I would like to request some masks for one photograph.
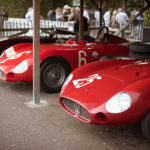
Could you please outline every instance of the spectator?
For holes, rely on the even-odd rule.
[[[88,22],[90,19],[88,9],[85,7],[84,6],[83,16],[87,18]]]
[[[141,14],[140,16],[139,16],[136,18],[137,22],[136,30],[140,32],[142,31],[143,17]],[[137,15],[139,14],[141,9],[139,8],[137,12],[134,14]],[[138,34],[138,39],[141,39],[141,33]]]
[[[99,10],[95,10],[94,12],[94,16],[97,22],[101,21],[100,20],[100,11]]]
[[[7,20],[8,18],[8,14],[3,6],[1,9],[0,15],[2,19],[3,20]]]
[[[49,12],[47,14],[48,20],[55,21],[56,20],[55,15],[56,17],[56,13],[55,10],[54,10],[50,8]]]
[[[89,9],[89,16],[90,20],[95,20],[95,18],[94,14],[95,10],[91,9],[90,11]]]
[[[65,5],[63,8],[63,15],[69,15],[70,13],[71,7],[69,5]]]
[[[134,30],[137,24],[137,20],[134,20],[130,29]],[[134,17],[137,10],[135,9],[133,10],[131,10],[130,17],[131,18],[133,18]]]
[[[64,21],[64,18],[62,13],[62,9],[58,7],[57,9],[56,7],[56,14],[55,15],[56,21]]]
[[[135,30],[139,32],[138,34],[138,38],[140,41],[141,37],[141,33],[140,32],[142,31],[143,17],[142,15],[141,15],[137,17],[133,23],[135,24]],[[136,10],[133,17],[139,14],[140,10],[140,7],[137,12]],[[132,39],[134,36],[134,31],[131,35]]]
[[[25,17],[31,24],[32,26],[33,24],[34,19],[33,16],[34,18],[33,13],[33,8],[31,8],[33,7],[29,8],[27,13],[26,13]]]
[[[75,8],[71,8],[71,12],[68,16],[68,21],[76,21],[78,16],[77,12],[76,14],[76,9]]]
[[[118,26],[116,20],[116,16],[118,12],[116,9],[115,9],[112,14],[111,21],[111,25],[113,28],[117,28]]]
[[[80,14],[80,10],[77,6],[76,11],[77,18],[74,26],[75,26],[75,32],[79,32],[79,22]],[[83,25],[84,35],[88,35],[88,20],[84,15],[83,17]]]
[[[121,29],[126,23],[127,23],[129,19],[127,15],[123,9],[121,8],[118,9],[118,14],[116,16],[116,21],[118,24]]]
[[[68,21],[68,17],[70,14],[71,7],[69,5],[65,5],[63,8],[63,14],[62,12],[64,20],[64,21]]]
[[[109,8],[107,12],[106,11],[103,17],[104,19],[105,26],[108,27],[110,26],[110,22],[112,10],[112,8]]]

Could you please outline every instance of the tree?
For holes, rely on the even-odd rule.
[[[33,3],[32,4],[32,0],[6,0],[8,1],[4,0],[0,0],[0,6],[1,6],[5,7],[9,15],[9,17],[17,17],[15,18],[21,17],[21,18],[25,16],[25,14],[29,7],[32,7]],[[42,16],[47,17],[47,13],[49,9],[49,8],[53,8],[55,9],[57,7],[62,7],[66,4],[70,5],[72,4],[72,0],[57,0],[59,1],[55,0],[43,0],[41,3],[41,15],[44,15]]]

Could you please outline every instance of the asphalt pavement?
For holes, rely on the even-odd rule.
[[[0,81],[0,150],[150,150],[150,142],[143,138],[139,128],[138,124],[127,126],[108,126],[92,125],[86,124],[76,119],[69,115],[60,107],[58,99],[59,95],[58,93],[54,94],[48,94],[41,91],[41,100],[47,101],[48,106],[37,108],[29,108],[23,103],[32,101],[32,84],[26,83],[18,83],[6,82]]]

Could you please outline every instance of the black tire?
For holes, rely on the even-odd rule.
[[[62,87],[64,82],[71,71],[70,66],[63,60],[59,59],[59,60],[55,58],[51,58],[53,59],[49,59],[45,61],[45,62],[41,64],[40,73],[40,79],[41,87],[45,92],[50,93],[59,92],[61,88]]]
[[[150,55],[150,41],[149,43],[147,42],[136,42],[129,45],[129,47],[130,51],[134,52],[143,53],[149,53]]]
[[[141,130],[144,137],[150,140],[150,110],[149,110],[141,121]]]
[[[136,53],[130,52],[129,55],[130,58],[139,59],[150,59],[150,54],[148,54]]]

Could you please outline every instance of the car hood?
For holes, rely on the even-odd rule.
[[[0,65],[2,65],[9,61],[9,64],[12,60],[13,62],[14,63],[20,60],[21,61],[25,59],[27,59],[32,58],[33,52],[33,47],[32,43],[24,43],[22,44],[17,44],[9,48],[2,53],[0,57]],[[57,44],[40,44],[40,53],[47,51],[48,51],[52,50],[51,51],[55,50],[53,51],[60,50],[70,50],[70,45],[68,44],[63,45]],[[14,60],[15,58],[15,62]]]
[[[99,106],[104,104],[113,96],[120,92],[123,92],[128,85],[133,82],[149,76],[150,74],[149,67],[150,69],[150,62],[148,61],[124,60],[115,60],[111,61],[105,61],[93,63],[91,63],[80,68],[75,70],[73,73],[73,78],[66,87],[63,88],[61,93],[61,97],[63,97],[74,100],[75,101],[89,110],[93,111],[99,107]]]
[[[9,69],[9,65],[11,68],[14,64],[14,66],[22,61],[27,59],[28,58],[32,57],[32,44],[28,43],[30,44],[18,44],[11,47],[10,47],[3,52],[0,57],[0,66],[7,66]]]

